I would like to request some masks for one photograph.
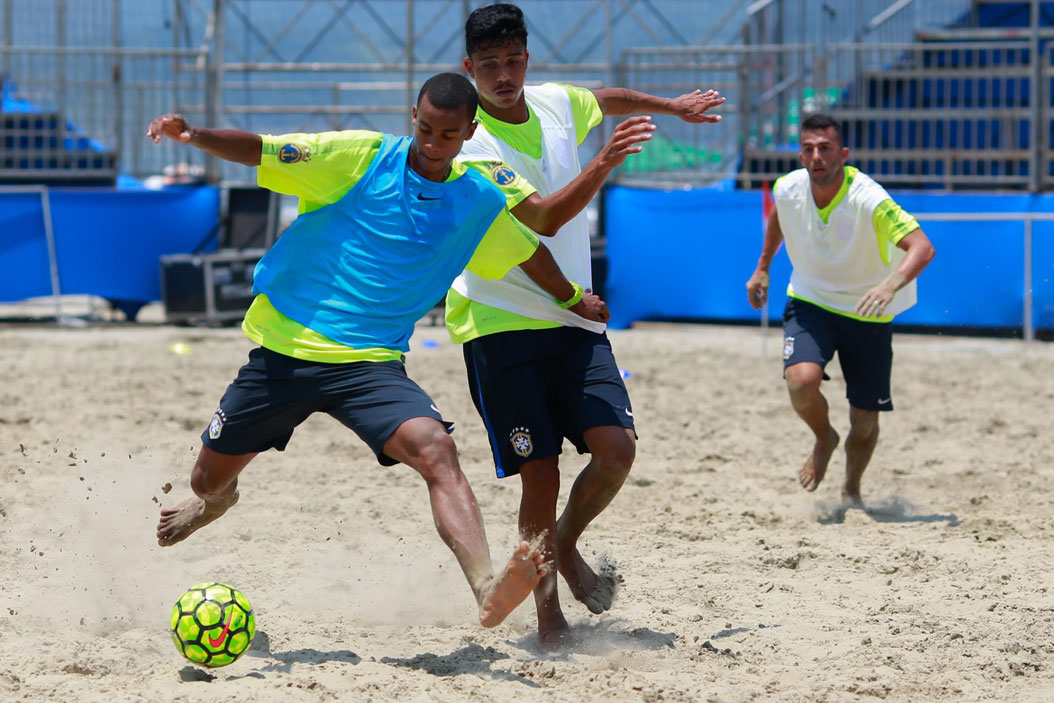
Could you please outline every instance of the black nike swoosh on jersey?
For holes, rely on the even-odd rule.
[[[433,201],[440,200],[443,198],[439,197],[426,197],[422,194],[420,192],[417,196],[419,200],[426,201]]]

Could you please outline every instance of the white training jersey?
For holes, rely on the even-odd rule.
[[[778,179],[773,189],[773,195],[788,254],[793,268],[788,293],[794,297],[854,316],[855,307],[865,293],[883,281],[900,264],[906,253],[895,245],[907,232],[893,238],[876,230],[874,220],[875,210],[887,202],[896,207],[886,190],[866,174],[847,166],[844,174],[849,183],[843,198],[830,211],[825,222],[813,199],[808,170],[801,168]],[[917,297],[914,279],[898,291],[885,310],[885,315],[894,315],[914,306]]]
[[[481,122],[471,140],[466,141],[458,158],[463,161],[483,161],[504,162],[533,185],[541,197],[546,197],[570,183],[581,171],[575,122],[571,101],[564,87],[557,84],[525,87],[524,92],[528,108],[540,120],[542,139],[541,158],[534,158],[517,150],[494,135]],[[466,271],[454,280],[452,288],[470,300],[531,318],[582,328],[599,333],[607,329],[605,324],[587,320],[554,304],[553,297],[538,287],[520,268],[514,268],[501,279],[487,280]],[[563,226],[555,236],[541,238],[568,279],[587,289],[592,287],[590,247],[587,214],[583,211]]]

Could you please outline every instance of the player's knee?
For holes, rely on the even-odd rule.
[[[863,411],[852,408],[850,414],[850,420],[851,430],[855,434],[863,439],[868,439],[877,438],[879,431],[879,413],[876,411]]]
[[[437,427],[435,431],[426,433],[418,437],[417,447],[414,452],[415,458],[414,467],[427,481],[442,480],[453,478],[460,474],[456,457],[456,446],[452,437],[441,428]]]
[[[560,485],[560,472],[557,457],[551,457],[546,459],[526,462],[519,469],[519,474],[523,491],[523,495],[543,493],[551,493],[558,494]]]
[[[816,363],[799,363],[786,367],[785,376],[789,391],[793,394],[810,391],[818,390],[823,379],[823,369]]]
[[[624,481],[628,475],[635,459],[635,441],[626,434],[620,434],[617,439],[606,443],[593,454],[593,458],[603,466],[603,475],[609,477],[613,480]]]

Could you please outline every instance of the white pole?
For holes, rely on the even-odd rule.
[[[1026,343],[1034,341],[1035,335],[1033,327],[1033,297],[1032,274],[1032,219],[1027,217],[1024,221],[1024,259],[1023,286],[1024,290],[1023,330],[1024,339]]]
[[[56,323],[62,324],[61,296],[61,289],[57,261],[57,254],[51,214],[49,190],[46,186],[41,186],[40,193],[46,241],[48,249],[49,263],[52,293],[55,305]]]

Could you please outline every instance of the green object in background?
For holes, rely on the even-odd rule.
[[[810,114],[816,112],[817,108],[814,89],[809,85],[802,90],[803,98],[802,103],[805,114]]]
[[[698,148],[656,133],[640,155],[631,155],[622,166],[624,172],[633,173],[691,169],[703,167],[708,164],[717,164],[723,160],[720,153],[704,148]]]

